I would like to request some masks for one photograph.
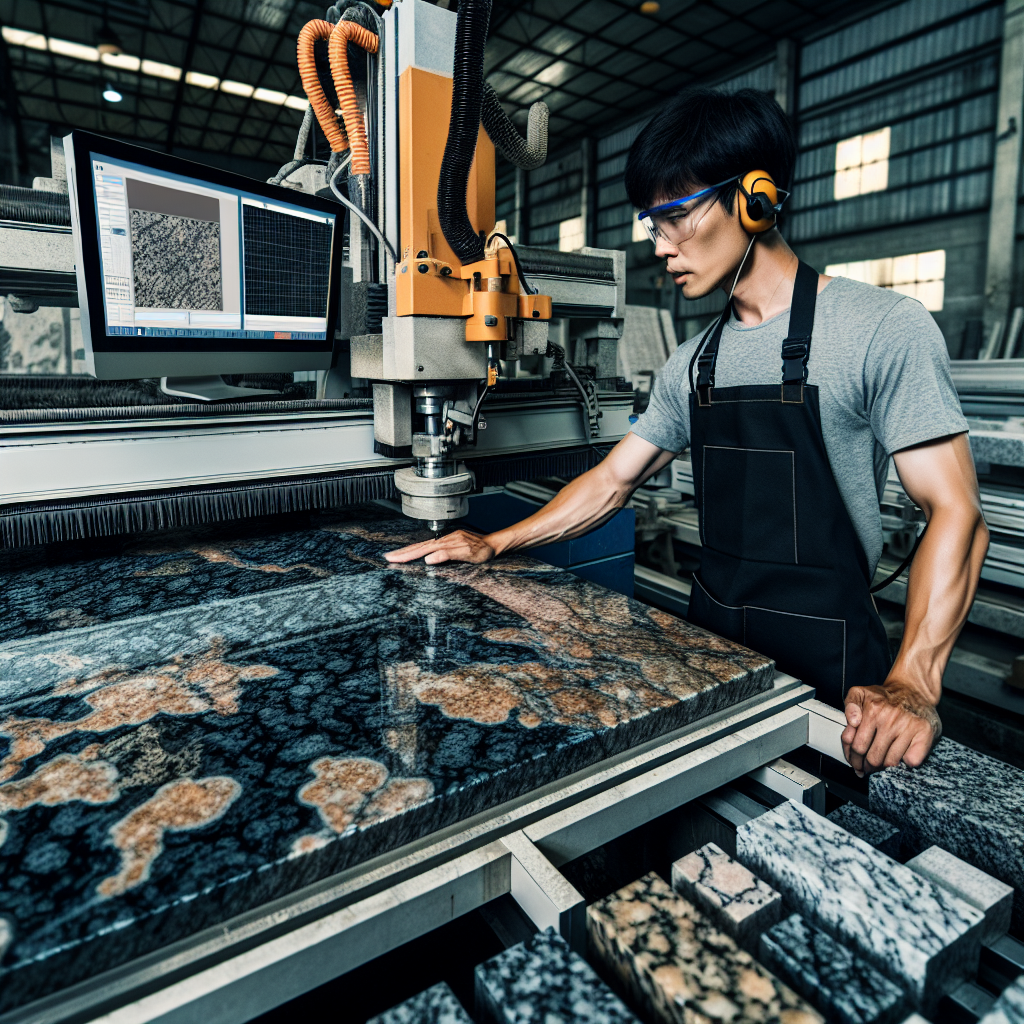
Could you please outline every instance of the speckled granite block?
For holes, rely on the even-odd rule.
[[[853,803],[848,803],[828,814],[827,819],[891,857],[896,858],[900,851],[900,830],[885,820]]]
[[[923,765],[913,770],[901,765],[869,776],[870,809],[901,828],[907,845],[917,853],[935,844],[1015,888],[1013,925],[1024,929],[1024,771],[945,738],[938,742]]]
[[[802,805],[789,800],[737,829],[737,858],[773,886],[807,919],[856,951],[907,991],[915,1008],[930,1011],[940,997],[972,974],[978,964],[983,915],[976,909]]]
[[[779,921],[782,913],[782,896],[713,843],[707,844],[672,864],[672,888],[709,917],[713,923],[727,933],[742,947],[756,956],[759,934]]]
[[[475,1016],[479,1024],[639,1024],[634,1016],[580,956],[571,951],[567,943],[550,928],[475,967]]]
[[[1009,928],[1012,914],[1014,889],[937,846],[932,846],[907,862],[906,866],[946,889],[983,913],[985,917],[982,933],[982,941],[987,944],[1005,934]]]
[[[982,1018],[979,1024],[1024,1024],[1024,974],[1004,990],[993,1006],[991,1011]]]
[[[366,1024],[474,1024],[447,984],[441,982],[383,1013],[370,1019]]]
[[[760,961],[823,1013],[827,1020],[845,1024],[894,1024],[906,1013],[906,993],[862,959],[840,945],[824,932],[810,925],[797,913],[761,935]]]
[[[697,1024],[708,1021],[755,1021],[759,1024],[820,1024],[821,1017],[791,989],[776,978],[657,875],[652,873],[587,908],[588,934],[592,960],[599,962],[602,973],[623,989],[644,1015],[663,1024]]]
[[[419,536],[418,525],[380,506],[283,519],[0,553],[0,932],[10,939],[0,961],[0,1013],[159,948],[757,694],[772,686],[772,662],[665,614],[530,558],[508,558],[485,565],[390,565],[384,553]]]

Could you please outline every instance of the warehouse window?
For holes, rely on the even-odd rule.
[[[877,131],[851,137],[837,143],[835,160],[834,199],[840,200],[872,192],[883,191],[888,187],[890,140],[890,128],[886,127]]]
[[[946,258],[945,249],[900,256],[830,265],[824,269],[827,276],[840,276],[890,289],[917,299],[930,311],[941,311],[944,303],[944,281]]]
[[[585,241],[582,216],[577,216],[560,222],[559,227],[559,250],[564,251],[571,251],[584,247]]]
[[[643,225],[637,218],[634,212],[632,220],[632,229],[631,240],[634,242],[650,241],[650,237]]]

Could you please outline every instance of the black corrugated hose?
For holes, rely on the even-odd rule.
[[[461,0],[458,8],[453,75],[453,92],[450,125],[440,175],[437,198],[438,218],[445,238],[458,259],[465,265],[484,259],[484,243],[471,224],[467,209],[467,191],[470,170],[475,151],[481,118],[484,54],[492,0]]]

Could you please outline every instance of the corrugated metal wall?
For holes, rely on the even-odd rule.
[[[990,0],[910,0],[801,45],[798,49],[794,115],[800,154],[784,234],[802,256],[820,269],[830,264],[946,247],[948,268],[944,309],[934,313],[955,355],[965,320],[981,315],[987,217],[991,187],[1003,6]],[[627,151],[646,119],[594,140],[591,150],[588,243],[629,252],[629,303],[672,306],[682,337],[693,333],[723,302],[718,294],[690,303],[660,274],[648,243],[631,241],[634,215],[621,182]],[[577,147],[527,175],[522,221],[516,220],[515,172],[509,167],[499,172],[499,215],[520,226],[520,241],[558,247],[558,224],[583,210],[584,150]],[[837,143],[845,138],[890,128],[887,188],[839,200],[834,197]],[[777,64],[771,60],[717,85],[728,90],[749,87],[774,92]]]

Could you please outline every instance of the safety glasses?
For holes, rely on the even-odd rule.
[[[637,219],[643,226],[652,243],[657,244],[659,238],[663,238],[671,244],[679,244],[690,238],[711,204],[710,200],[719,189],[737,182],[736,176],[679,199],[668,202],[639,213]]]

